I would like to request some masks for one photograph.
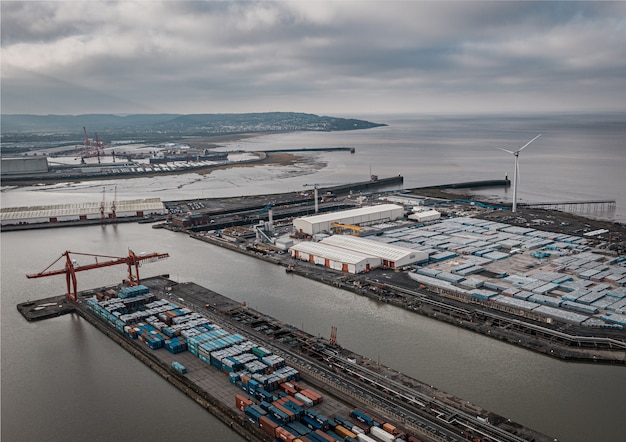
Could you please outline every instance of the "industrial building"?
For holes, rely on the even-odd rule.
[[[402,246],[383,243],[378,241],[357,237],[345,235],[333,235],[321,240],[322,244],[338,247],[371,256],[379,257],[382,261],[382,266],[393,268],[398,268],[420,262],[428,261],[428,253]]]
[[[298,218],[293,221],[293,226],[297,232],[312,235],[322,232],[331,232],[334,223],[350,225],[370,225],[374,223],[397,220],[404,217],[404,207],[393,204],[381,204],[383,205],[369,206],[343,211]]]
[[[427,210],[420,210],[420,208],[414,208],[412,214],[408,215],[408,219],[413,220],[417,222],[425,222],[437,220],[441,218],[441,213],[433,209]]]
[[[29,158],[26,157],[22,158],[3,158],[0,160],[1,168],[1,175],[14,175],[34,173],[41,173],[48,172],[48,163],[46,157],[31,157]]]
[[[2,226],[26,224],[41,224],[74,221],[86,221],[91,220],[133,217],[141,217],[149,215],[161,215],[165,213],[165,207],[159,198],[120,201],[94,202],[27,207],[1,208],[0,213],[0,221]]]
[[[380,258],[325,244],[316,242],[301,242],[289,248],[289,252],[294,258],[307,261],[333,269],[342,271],[353,274],[365,272],[378,267],[383,263]]]
[[[396,268],[428,260],[428,253],[399,246],[386,244],[377,241],[346,235],[332,235],[319,242],[300,242],[289,249],[290,253],[294,258],[310,262],[330,268],[350,273],[362,273],[381,266]]]

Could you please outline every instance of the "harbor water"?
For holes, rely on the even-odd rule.
[[[29,324],[14,309],[17,303],[64,292],[65,281],[62,276],[27,281],[24,273],[41,271],[65,250],[121,255],[129,247],[136,252],[167,251],[171,258],[141,267],[141,276],[169,273],[172,280],[196,282],[307,331],[328,338],[332,325],[337,326],[339,344],[466,400],[563,441],[603,440],[621,441],[625,433],[623,393],[626,389],[625,367],[569,363],[555,360],[340,290],[284,272],[281,267],[164,230],[151,229],[149,225],[127,224],[65,229],[2,233],[2,435],[4,440],[82,440],[85,434],[97,434],[97,440],[241,440],[233,432],[78,316],[66,316]],[[122,279],[126,269],[120,266],[78,274],[80,289],[103,286]]]
[[[341,132],[299,132],[254,137],[224,144],[219,150],[257,150],[334,147],[354,147],[354,155],[347,152],[298,153],[300,160],[292,165],[269,165],[218,170],[207,174],[186,174],[124,180],[123,186],[111,181],[92,181],[2,189],[2,207],[30,206],[41,204],[102,201],[103,188],[109,200],[116,191],[118,199],[127,199],[159,197],[164,200],[222,197],[312,190],[306,184],[332,185],[368,180],[372,174],[384,177],[400,175],[404,176],[404,188],[408,188],[471,181],[513,178],[513,156],[497,148],[516,150],[541,132],[542,136],[520,153],[520,182],[518,190],[518,203],[566,201],[615,200],[617,207],[613,209],[597,207],[581,214],[626,223],[626,183],[623,172],[626,168],[626,113],[618,114],[586,116],[497,117],[487,118],[365,115],[361,118],[390,125],[366,130]],[[484,197],[512,202],[512,188],[475,190]]]
[[[25,274],[41,271],[66,251],[124,256],[129,248],[137,252],[168,252],[172,258],[141,267],[140,276],[168,273],[173,280],[196,282],[313,334],[328,337],[332,326],[338,327],[338,343],[411,376],[562,441],[623,441],[626,437],[626,368],[561,362],[284,272],[283,268],[145,224],[111,225],[0,233],[1,273],[2,440],[31,441],[103,440],[198,440],[241,441],[240,437],[83,320],[73,315],[28,324],[15,309],[17,303],[65,293],[64,277],[27,280]],[[303,184],[363,181],[373,174],[383,177],[403,174],[406,188],[454,182],[512,177],[513,158],[495,148],[516,149],[539,133],[544,134],[520,154],[521,181],[519,195],[521,201],[547,201],[616,199],[618,208],[592,215],[626,223],[626,121],[623,114],[593,119],[569,116],[516,119],[486,119],[371,116],[366,119],[391,124],[387,127],[344,133],[297,133],[256,137],[227,144],[222,149],[248,150],[335,146],[356,147],[356,153],[338,152],[304,154],[298,163],[288,166],[260,166],[216,171],[205,175],[191,174],[116,181],[96,181],[1,189],[1,207],[101,201],[103,187],[110,196],[117,185],[117,200],[159,197],[163,200],[233,196],[303,190]],[[126,277],[123,265],[78,274],[79,290],[109,285]],[[510,190],[487,189],[483,195],[511,200]]]

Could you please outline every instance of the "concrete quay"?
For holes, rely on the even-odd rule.
[[[349,416],[350,410],[357,408],[364,409],[384,421],[391,422],[406,434],[412,434],[424,441],[462,441],[469,437],[488,437],[506,441],[519,442],[533,440],[541,442],[552,439],[495,414],[425,384],[322,339],[310,335],[210,290],[192,283],[177,283],[164,277],[153,277],[142,281],[158,298],[162,298],[201,314],[225,329],[258,343],[284,358],[288,364],[300,372],[304,385],[309,385],[324,394],[324,402],[316,407],[317,411],[331,417],[335,415]],[[86,300],[107,289],[119,289],[120,285],[81,292],[74,311],[148,366],[248,440],[252,441],[273,440],[248,421],[235,405],[234,396],[241,393],[240,387],[230,383],[224,375],[188,352],[173,355],[164,349],[152,350],[138,340],[132,340],[87,309]],[[188,374],[182,375],[170,368],[173,361],[181,362],[188,370]]]

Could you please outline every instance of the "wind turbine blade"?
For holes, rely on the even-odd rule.
[[[514,154],[514,152],[503,148],[497,147],[497,149],[499,149],[508,153],[513,154]]]
[[[521,178],[519,165],[519,161],[517,161],[515,162],[516,172],[515,170],[516,176],[516,185],[519,185],[520,181],[521,183]]]
[[[538,135],[528,142],[523,146],[519,149],[516,151],[519,152],[529,145],[543,134],[540,134]]]

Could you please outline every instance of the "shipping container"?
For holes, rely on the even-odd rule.
[[[288,395],[287,394],[286,399],[299,407],[303,409],[304,407],[304,403],[292,396]]]
[[[308,434],[307,437],[314,442],[327,442],[327,440],[315,432],[312,432]],[[320,430],[315,430],[318,431]]]
[[[269,414],[270,414],[276,418],[279,422],[283,423],[287,423],[291,421],[292,420],[290,416],[282,410],[276,407],[277,406],[270,405],[267,410]]]
[[[357,435],[357,440],[360,442],[380,442],[375,439],[363,433]]]
[[[349,437],[351,437],[356,438],[356,434],[341,425],[337,425],[334,430],[336,434],[344,438]]]
[[[187,370],[185,366],[180,363],[176,361],[173,361],[171,365],[173,369],[177,371],[178,373],[183,374],[187,373]]]
[[[283,383],[279,385],[279,387],[281,390],[282,391],[292,396],[294,396],[296,393],[297,395],[297,390],[291,386],[287,385],[287,383]]]
[[[382,427],[383,429],[384,430],[391,434],[396,434],[396,432],[397,430],[395,426],[389,423],[384,423]]]
[[[266,416],[262,416],[260,417],[259,418],[259,427],[270,436],[275,437],[276,435],[276,429],[280,426]]]
[[[314,419],[307,415],[304,415],[301,420],[302,424],[306,426],[310,429],[314,431],[322,428],[322,425],[320,424]]]
[[[355,418],[358,421],[368,426],[370,426],[374,425],[374,421],[373,417],[370,416],[363,412],[359,410],[353,410],[351,413],[351,417]]]
[[[319,413],[315,416],[315,420],[323,426],[324,431],[326,431],[329,427],[329,418],[324,415],[320,413]]]
[[[238,394],[235,396],[236,408],[243,412],[248,406],[253,405],[253,402],[249,399],[244,397],[244,396]]]
[[[294,442],[296,438],[296,436],[286,430],[282,427],[277,427],[276,430],[276,436],[275,436],[277,440],[289,442]]]
[[[324,432],[320,430],[316,430],[313,434],[320,437],[321,439],[322,440],[328,442],[336,442],[336,439],[332,437]]]
[[[372,426],[370,429],[370,435],[378,439],[382,442],[393,442],[395,438],[394,435],[389,433],[381,428],[380,428],[376,426]]]
[[[265,411],[261,410],[263,413],[256,409],[254,405],[253,405],[246,407],[244,412],[249,421],[253,423],[256,426],[260,425],[259,424],[259,418],[264,415]]]
[[[297,399],[303,402],[306,407],[313,407],[314,405],[313,401],[311,399],[304,395],[300,393],[297,393],[293,396]]]
[[[369,431],[369,426],[366,425],[360,422],[356,419],[350,416],[349,420],[352,424],[352,428],[350,428],[351,431],[358,435],[358,434],[363,433],[368,433]]]
[[[293,428],[296,433],[300,436],[306,435],[310,433],[311,431],[310,429],[298,421],[294,421],[289,424],[289,427]]]
[[[309,398],[313,403],[317,405],[317,404],[321,403],[323,399],[322,396],[310,389],[303,389],[299,391],[299,394],[304,395],[304,396]]]
[[[344,438],[338,435],[333,431],[331,430],[329,430],[325,433],[329,436],[335,441],[338,442],[343,442],[344,440]]]
[[[301,418],[304,414],[304,410],[303,408],[298,406],[292,402],[288,399],[284,398],[276,402],[278,403],[295,414],[296,418]]]
[[[272,406],[279,410],[287,416],[287,422],[293,422],[296,418],[296,413],[286,407],[282,404],[280,404],[276,402],[275,401],[272,405]]]

